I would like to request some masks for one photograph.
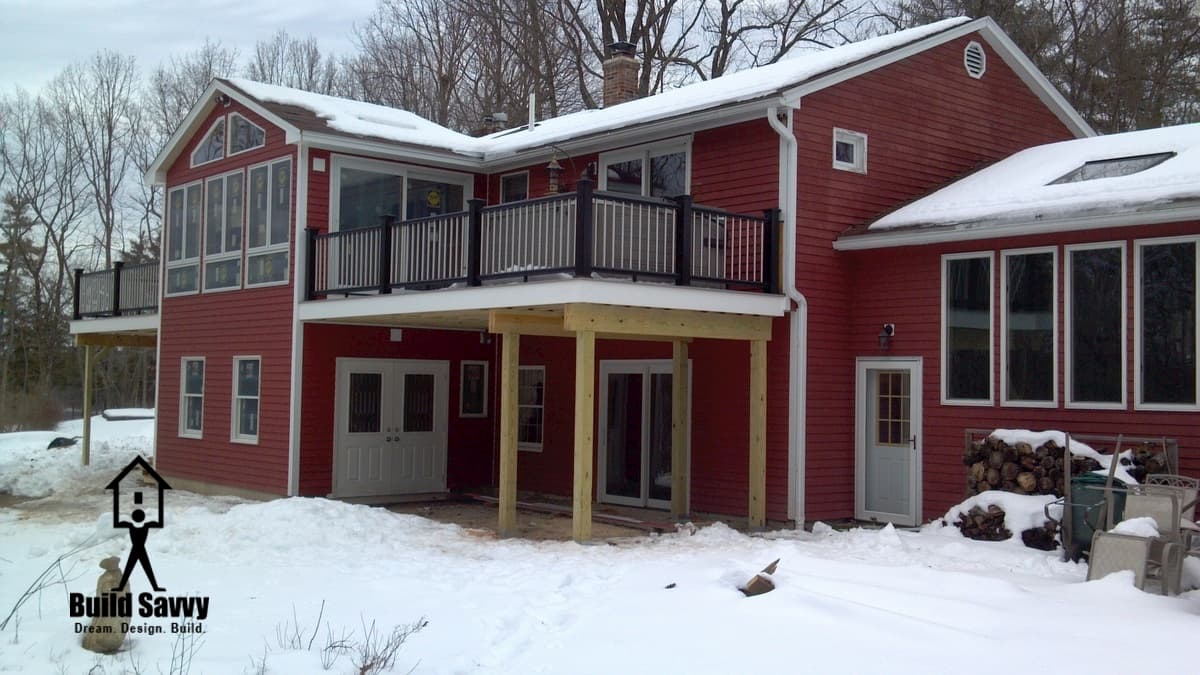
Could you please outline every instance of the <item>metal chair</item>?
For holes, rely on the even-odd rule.
[[[1093,534],[1088,565],[1087,581],[1091,581],[1103,578],[1115,572],[1128,570],[1134,572],[1134,586],[1143,591],[1147,577],[1153,540],[1145,537],[1112,533],[1099,530]]]
[[[1200,479],[1190,477],[1177,474],[1148,474],[1142,489],[1148,493],[1173,493],[1177,494],[1181,506],[1180,511],[1182,517],[1190,521],[1195,521],[1197,498],[1200,493]]]
[[[1140,491],[1127,495],[1124,516],[1126,520],[1142,517],[1153,518],[1160,536],[1146,539],[1151,543],[1146,568],[1146,579],[1157,581],[1160,594],[1178,594],[1181,581],[1185,536],[1181,528],[1180,505],[1177,491]]]

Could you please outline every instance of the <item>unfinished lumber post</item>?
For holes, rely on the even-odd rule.
[[[520,334],[515,332],[504,332],[502,336],[502,349],[500,375],[500,456],[499,479],[499,511],[498,534],[504,538],[516,534],[518,391]]]
[[[84,346],[83,417],[82,444],[82,466],[90,466],[91,421],[93,396],[94,353],[95,347],[89,344]]]
[[[688,386],[688,346],[685,340],[675,340],[673,344],[672,377],[672,434],[671,457],[671,515],[673,519],[681,519],[687,515],[687,489],[689,480],[687,462],[687,441],[689,425],[687,400]]]
[[[766,420],[766,340],[751,340],[750,345],[750,391],[749,424],[749,529],[761,529],[766,527],[765,489],[766,475],[765,438]]]
[[[593,421],[595,374],[595,332],[587,330],[576,333],[576,351],[574,435],[574,477],[572,523],[572,538],[578,542],[585,542],[591,539],[592,521],[592,474],[594,450]]]

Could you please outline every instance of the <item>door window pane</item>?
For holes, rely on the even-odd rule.
[[[409,178],[407,182],[406,219],[417,219],[437,215],[462,211],[464,202],[464,186],[457,184]]]
[[[1071,378],[1071,400],[1076,402],[1121,403],[1124,386],[1122,375],[1122,351],[1124,347],[1124,332],[1121,318],[1124,287],[1121,247],[1070,251],[1071,314],[1070,318]]]
[[[660,197],[673,197],[686,194],[687,168],[686,164],[687,154],[681,152],[650,157],[650,195]]]
[[[649,471],[650,482],[648,495],[650,499],[669,501],[671,497],[672,461],[672,389],[673,375],[657,373],[650,376],[650,417],[649,440],[650,444]]]
[[[643,379],[641,374],[615,373],[609,375],[607,385],[606,456],[606,494],[641,499],[642,453],[642,395]]]
[[[643,162],[640,158],[626,161],[607,164],[605,168],[606,174],[606,191],[637,195],[642,195]]]
[[[339,230],[348,230],[380,226],[382,216],[391,215],[398,219],[402,216],[401,205],[402,185],[400,176],[359,169],[341,168],[340,173],[339,210]]]
[[[349,377],[348,428],[348,433],[376,433],[380,431],[381,423],[382,395],[382,375],[378,373],[351,373]]]
[[[434,404],[435,376],[431,374],[417,374],[409,373],[404,375],[403,429],[406,432],[430,432],[434,430]]]
[[[526,449],[533,450],[541,450],[543,444],[545,371],[543,367],[523,367],[519,368],[518,391],[518,445]]]
[[[948,399],[990,400],[991,302],[991,257],[946,260],[945,272],[946,322],[944,338],[946,353],[946,395]]]
[[[1007,400],[1045,402],[1054,400],[1054,305],[1055,301],[1054,256],[1053,252],[1005,255],[1006,269],[1006,386]]]
[[[1147,245],[1140,249],[1141,285],[1141,371],[1142,402],[1166,404],[1196,404],[1196,245],[1193,241],[1173,244]]]

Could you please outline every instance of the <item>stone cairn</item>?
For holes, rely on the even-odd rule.
[[[82,643],[84,648],[97,653],[110,654],[120,649],[126,637],[121,626],[129,621],[128,617],[93,617],[91,621],[91,630],[85,634]],[[117,595],[113,590],[121,581],[120,559],[116,557],[108,557],[101,560],[99,567],[104,570],[97,581],[96,596],[101,597],[106,594]],[[123,591],[128,592],[128,586]],[[115,602],[109,606],[115,606]]]

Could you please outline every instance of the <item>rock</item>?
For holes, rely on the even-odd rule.
[[[125,639],[125,634],[121,629],[123,624],[128,623],[128,617],[94,617],[91,622],[89,631],[83,637],[82,646],[90,651],[109,655],[119,650]],[[111,591],[121,582],[120,560],[116,557],[108,557],[100,561],[99,567],[104,570],[97,582],[96,597],[110,595],[112,601],[106,604],[110,607],[116,607],[116,596],[121,594]],[[129,593],[126,586],[124,595]]]

